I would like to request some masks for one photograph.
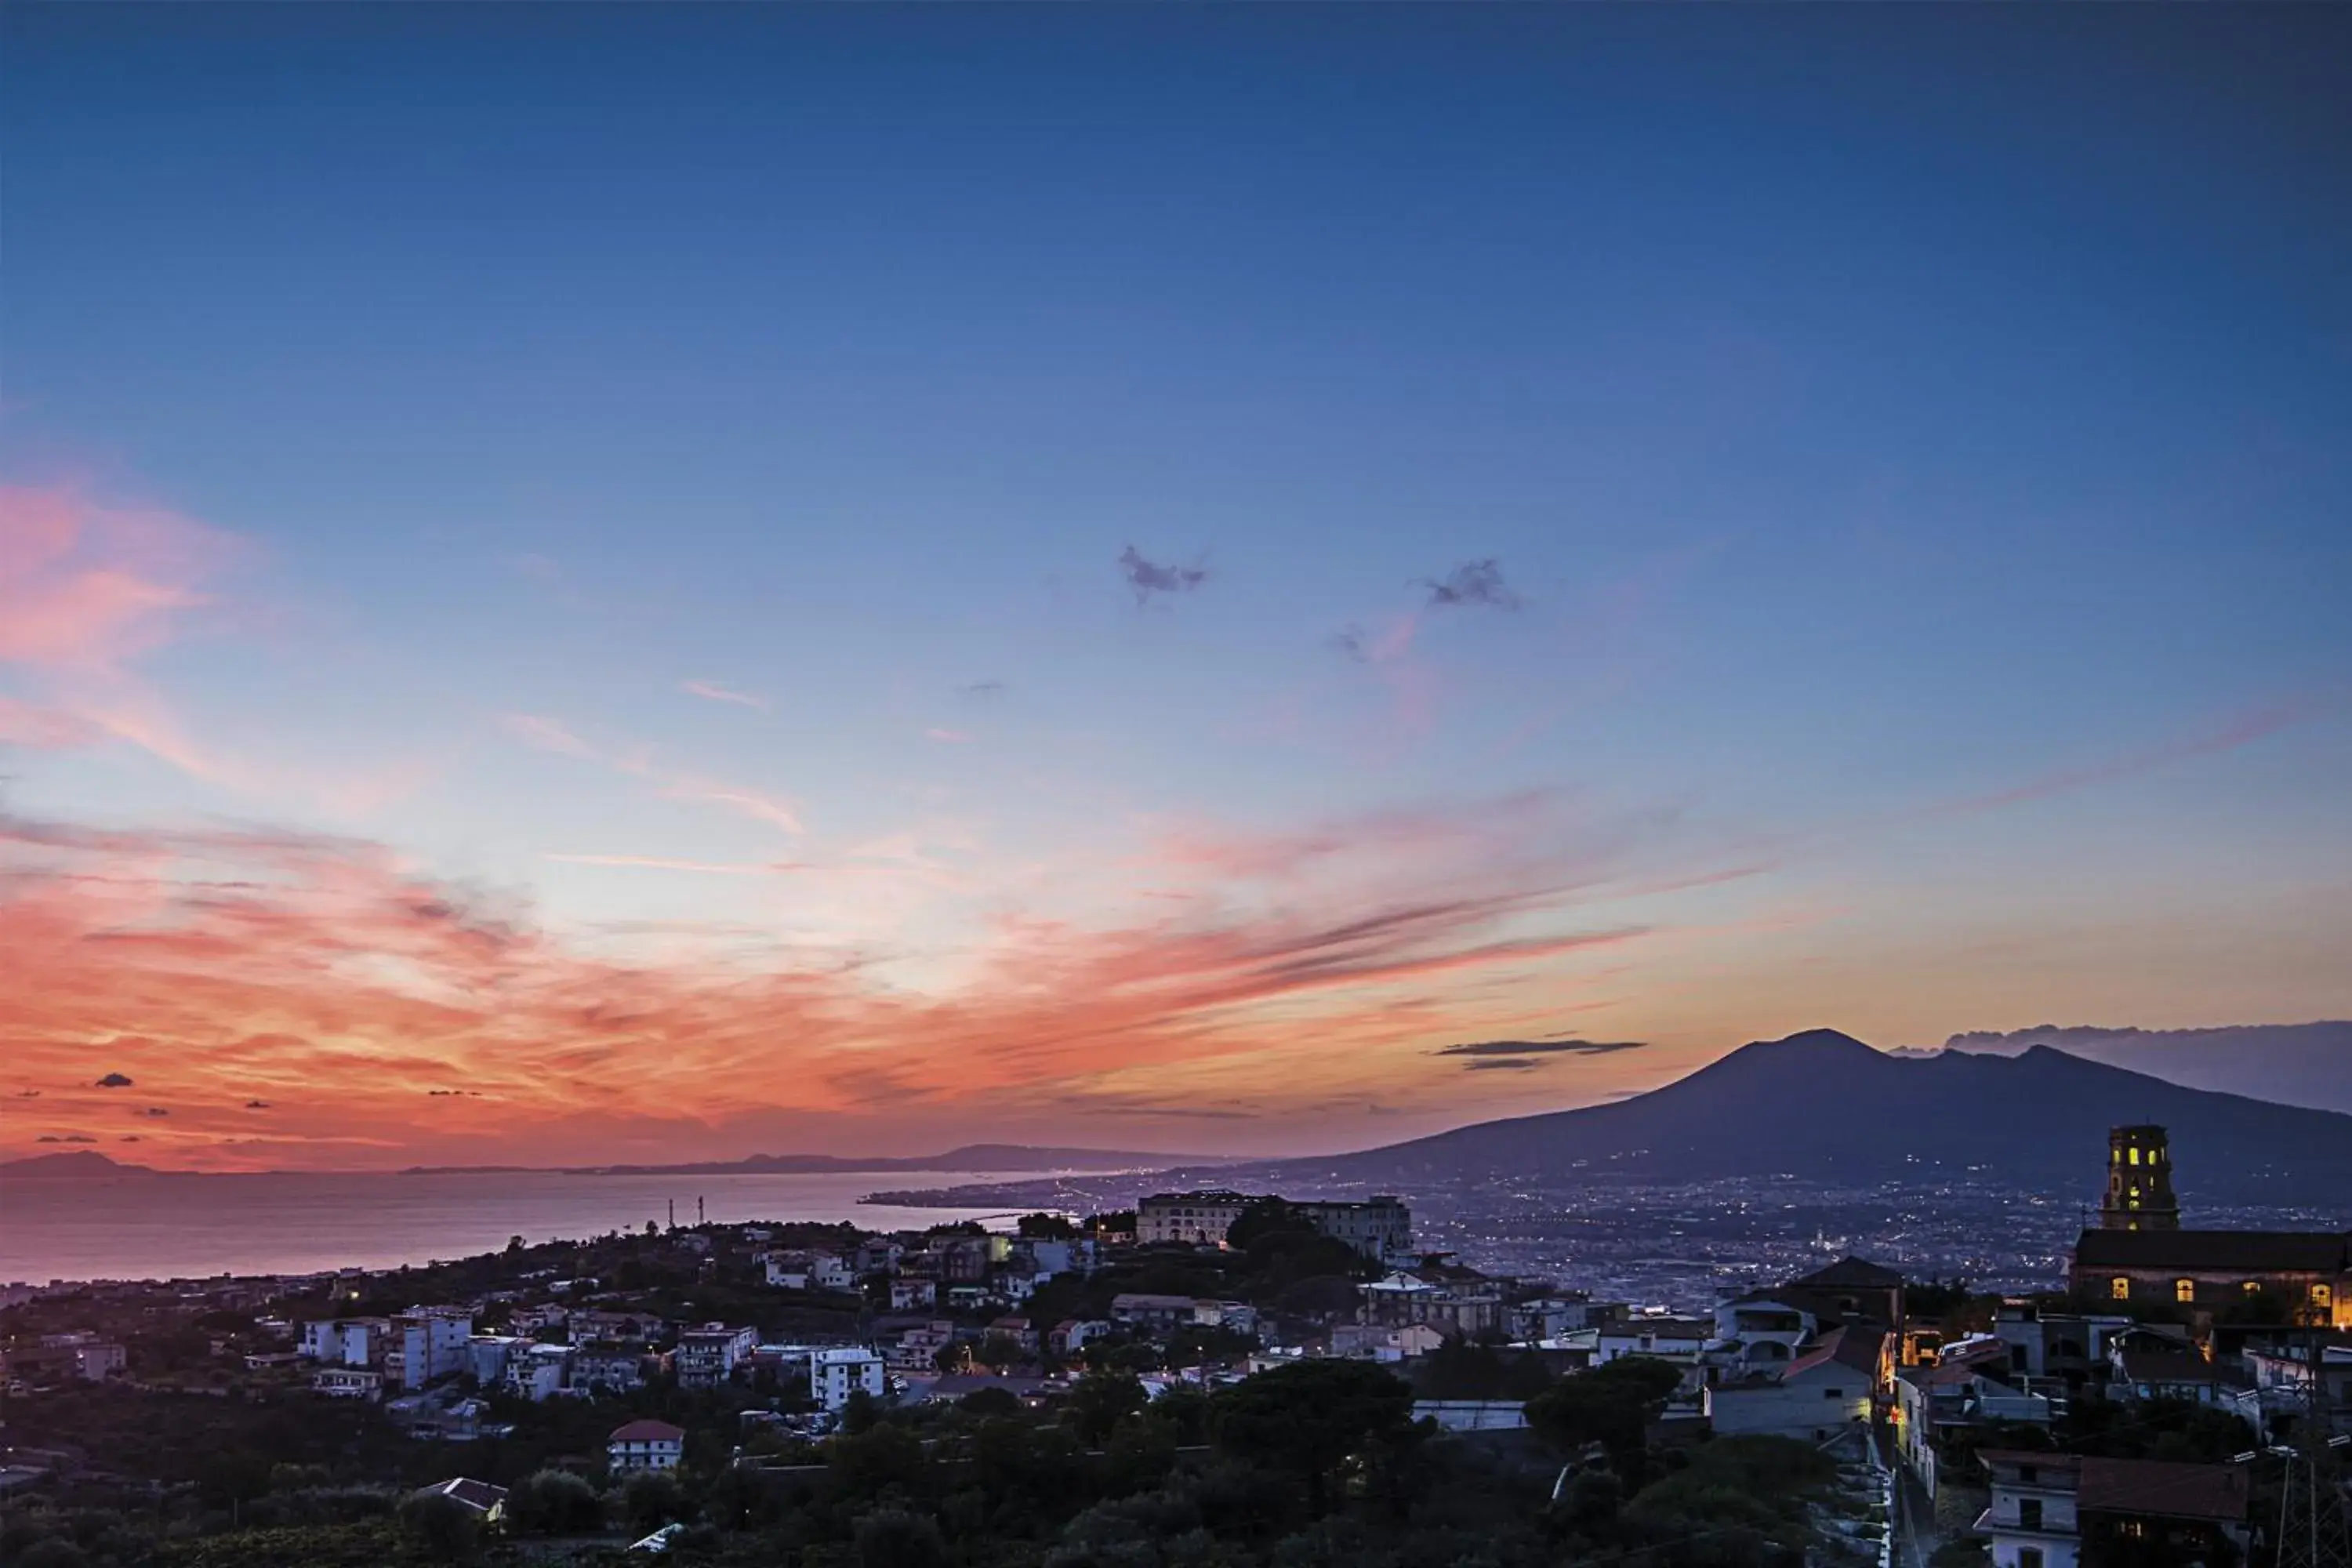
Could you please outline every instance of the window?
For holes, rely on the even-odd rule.
[[[2260,1282],[2255,1280],[2247,1280],[2242,1283],[2242,1289],[2247,1296],[2252,1296],[2259,1293],[2261,1287]]]
[[[2039,1548],[2021,1548],[2017,1554],[2017,1568],[2043,1568],[2043,1553]]]
[[[2327,1283],[2314,1283],[2310,1288],[2310,1300],[2315,1305],[2326,1306],[2332,1304],[2332,1289]]]
[[[2029,1485],[2038,1484],[2038,1467],[2031,1465],[2023,1465],[2019,1468],[2019,1484]]]
[[[2043,1525],[2043,1510],[2042,1500],[2036,1498],[2020,1499],[2019,1505],[2020,1528],[2031,1531],[2040,1531]]]
[[[2128,1300],[2130,1294],[2130,1280],[2125,1277],[2115,1277],[2111,1282],[2111,1298],[2119,1300]]]
[[[2138,1148],[2135,1147],[2128,1152],[2128,1164],[2135,1166],[2140,1165],[2141,1161],[2141,1152]]]
[[[2175,1281],[2175,1300],[2180,1303],[2192,1303],[2195,1300],[2195,1283],[2193,1279],[2181,1279]]]
[[[1824,1388],[1823,1393],[1825,1398],[1835,1400],[1842,1399],[1843,1395],[1842,1388]]]

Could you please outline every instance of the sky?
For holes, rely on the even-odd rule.
[[[912,1154],[979,1140],[1200,1153],[1333,1151],[1645,1090],[1751,1039],[1832,1026],[1888,1047],[2044,1023],[2173,1027],[2352,1016],[2352,105],[2337,79],[2352,19],[2326,8],[93,6],[11,5],[0,35],[0,1154],[66,1150],[193,1169],[633,1162],[794,1151]]]

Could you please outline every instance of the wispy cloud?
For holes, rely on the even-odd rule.
[[[983,700],[1003,695],[1007,689],[1006,683],[999,679],[990,679],[965,683],[956,688],[958,696],[969,700]]]
[[[1183,566],[1156,563],[1142,555],[1135,546],[1129,544],[1116,562],[1139,606],[1148,604],[1154,595],[1173,596],[1196,591],[1207,579],[1209,574],[1204,565]]]
[[[934,727],[924,731],[926,738],[936,742],[954,744],[970,743],[974,738],[970,732],[958,730]]]
[[[712,804],[742,817],[765,823],[794,837],[805,832],[796,805],[782,796],[752,787],[659,766],[646,749],[611,754],[585,741],[559,721],[540,715],[509,714],[501,721],[509,733],[534,749],[601,763],[619,773],[647,782],[660,799]]]
[[[737,705],[761,710],[768,710],[769,704],[765,699],[700,679],[682,682],[680,689],[688,694],[714,702]]]
[[[2150,773],[2182,761],[2231,751],[2263,739],[2315,716],[2318,710],[2313,704],[2277,703],[2247,712],[2179,739],[2090,764],[2053,772],[2008,788],[1951,802],[1940,809],[1947,813],[1976,813],[2020,804]]]
[[[1443,578],[1423,578],[1415,584],[1427,589],[1425,606],[1432,609],[1465,606],[1479,606],[1513,611],[1521,607],[1522,600],[1506,584],[1497,560],[1488,558],[1460,563]]]

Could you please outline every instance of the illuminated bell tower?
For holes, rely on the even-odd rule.
[[[2179,1208],[2172,1186],[2168,1142],[2165,1127],[2154,1125],[2116,1126],[2110,1129],[2108,1184],[2101,1209],[2102,1228],[2129,1230],[2179,1229]]]

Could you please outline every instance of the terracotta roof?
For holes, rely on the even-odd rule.
[[[1899,1272],[1850,1255],[1826,1267],[1791,1281],[1791,1285],[1830,1289],[1887,1289],[1902,1285],[1903,1278]]]
[[[2352,1272],[2352,1236],[2332,1233],[2200,1230],[2112,1230],[2094,1228],[2082,1231],[2074,1251],[2075,1266],[2086,1268],[2137,1268],[2228,1272],[2304,1272],[2327,1274]]]
[[[2245,1470],[2232,1466],[2085,1458],[2082,1462],[2078,1505],[2083,1511],[2144,1514],[2175,1518],[2238,1521],[2247,1518],[2249,1488]]]
[[[1791,1377],[1818,1366],[1833,1363],[1864,1373],[1874,1373],[1878,1368],[1885,1338],[1883,1333],[1843,1326],[1820,1337],[1790,1364],[1783,1377]]]
[[[2027,1450],[1979,1450],[1977,1458],[1988,1464],[2028,1465],[2048,1469],[2070,1471],[2078,1469],[2084,1462],[2084,1457],[2076,1454]]]
[[[460,1477],[425,1488],[424,1491],[451,1498],[477,1511],[486,1513],[504,1501],[508,1489],[480,1480]]]
[[[2214,1367],[2195,1353],[2124,1350],[2120,1355],[2124,1375],[2129,1382],[2157,1384],[2210,1384],[2220,1381]]]
[[[682,1441],[686,1435],[683,1429],[656,1420],[640,1419],[624,1425],[610,1435],[608,1442],[641,1442]]]

